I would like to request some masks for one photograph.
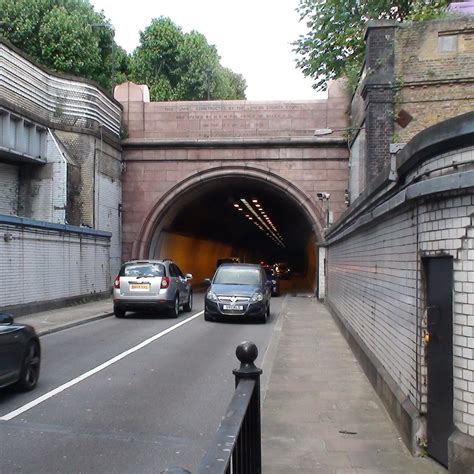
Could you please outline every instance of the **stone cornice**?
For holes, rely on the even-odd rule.
[[[122,146],[124,150],[136,148],[150,149],[155,148],[237,148],[260,147],[270,148],[287,147],[312,147],[316,146],[323,147],[334,147],[347,146],[347,139],[340,137],[280,137],[276,138],[210,138],[188,139],[179,138],[177,139],[163,139],[131,138],[122,140]]]

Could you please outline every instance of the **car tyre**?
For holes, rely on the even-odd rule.
[[[126,313],[126,311],[122,309],[116,308],[114,308],[114,313],[115,317],[120,318],[124,318]]]
[[[192,311],[193,301],[193,294],[191,290],[190,290],[188,298],[188,300],[184,305],[183,307],[184,311],[188,312]]]
[[[35,341],[30,341],[27,347],[23,358],[21,371],[19,380],[15,383],[14,388],[20,391],[29,391],[35,388],[39,378],[41,355],[39,343]]]
[[[264,324],[266,323],[268,318],[270,315],[270,305],[268,305],[266,310],[264,314],[265,315],[260,316],[260,317],[258,320],[259,323]]]
[[[178,318],[179,314],[179,295],[176,295],[174,301],[173,306],[170,311],[170,313],[171,317],[176,318]]]

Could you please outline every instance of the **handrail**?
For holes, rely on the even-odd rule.
[[[241,447],[241,427],[243,427],[245,432],[248,432],[248,423],[245,423],[246,415],[256,383],[254,380],[241,380],[238,385],[224,417],[205,456],[202,460],[198,470],[199,474],[209,473],[207,474],[223,473],[227,472],[230,467],[233,453],[238,445]],[[242,459],[236,459],[233,463],[242,464]],[[233,472],[239,472],[234,468]]]
[[[225,414],[213,439],[211,446],[202,460],[197,471],[198,474],[261,474],[261,423],[260,400],[260,376],[263,371],[254,365],[258,352],[256,345],[251,342],[243,342],[237,346],[236,355],[241,363],[239,368],[233,370],[236,387],[234,394]],[[173,467],[161,472],[171,474],[191,474],[188,470],[178,467]]]

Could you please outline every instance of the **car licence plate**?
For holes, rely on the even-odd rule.
[[[148,284],[131,284],[130,286],[130,290],[145,291],[149,291],[150,287],[150,285]]]
[[[223,309],[226,310],[238,311],[242,311],[243,310],[243,306],[241,305],[223,305]]]

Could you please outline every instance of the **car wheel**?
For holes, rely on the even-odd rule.
[[[176,295],[175,299],[174,300],[173,307],[170,312],[171,317],[176,318],[178,318],[179,314],[179,295]]]
[[[124,318],[126,313],[126,311],[118,308],[114,308],[114,315],[118,318]]]
[[[264,314],[265,315],[260,316],[258,320],[259,323],[264,324],[267,322],[267,318],[269,317],[270,313],[270,305],[268,305],[266,310]]]
[[[193,301],[193,294],[191,290],[190,290],[187,303],[184,304],[184,311],[188,312],[192,311]]]
[[[30,391],[36,386],[39,378],[40,366],[40,347],[37,341],[30,341],[26,349],[24,357],[22,362],[22,366],[19,380],[18,380],[14,386],[17,389],[21,391]]]

